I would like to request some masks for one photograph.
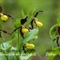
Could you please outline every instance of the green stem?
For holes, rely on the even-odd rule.
[[[2,46],[4,49],[3,40],[2,42]]]
[[[52,50],[54,47],[54,41],[52,41]]]
[[[5,56],[7,60],[8,60],[8,56]]]
[[[19,47],[20,46],[19,41],[19,29],[18,32],[18,52],[20,50]]]
[[[3,40],[1,40],[2,44],[3,49],[4,47]]]
[[[20,53],[21,54],[20,50],[20,46],[19,35],[19,29],[18,31],[18,50]],[[19,60],[19,56],[17,56],[17,59]]]

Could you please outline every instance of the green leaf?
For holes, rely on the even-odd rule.
[[[60,47],[56,47],[52,49],[52,53],[53,51],[56,55],[60,54]]]
[[[37,39],[38,35],[37,37],[38,32],[38,28],[32,30],[27,34],[25,35],[24,39],[21,40],[20,49],[20,53],[22,50],[22,48],[24,44],[34,39]]]
[[[12,41],[8,41],[2,44],[5,46],[3,48],[1,43],[0,45],[0,49],[4,50],[5,51],[10,51],[12,47],[11,42]]]
[[[5,51],[2,49],[0,49],[0,52],[4,54],[5,54]]]
[[[30,42],[29,41],[37,38],[38,36],[37,37],[38,32],[38,28],[31,30],[25,37],[23,40],[23,46],[26,42]]]
[[[57,23],[59,27],[60,25],[60,15],[57,19]]]
[[[20,59],[21,60],[28,60],[30,57],[35,56],[35,53],[32,53],[28,54],[21,54]]]
[[[53,48],[51,52],[47,53],[48,58],[49,60],[53,60],[54,57],[60,54],[60,47],[57,47]]]
[[[2,53],[0,51],[0,60],[7,60],[6,56]]]
[[[25,14],[22,8],[21,12],[22,18],[26,15]]]
[[[30,16],[28,11],[26,15],[27,16],[29,17]]]
[[[8,60],[17,60],[16,56],[14,52],[10,52],[8,55]]]
[[[51,50],[54,51],[60,50],[60,47],[56,47]]]
[[[16,28],[20,26],[20,19],[19,18],[15,20],[17,21],[14,22],[15,29]]]
[[[36,9],[35,8],[32,12],[32,16],[34,16],[34,13]]]
[[[57,54],[53,52],[49,52],[48,54],[47,52],[48,60],[53,60],[53,59]]]
[[[52,40],[56,38],[57,35],[55,34],[57,34],[56,29],[58,26],[56,23],[55,25],[53,25],[50,29],[49,34]]]

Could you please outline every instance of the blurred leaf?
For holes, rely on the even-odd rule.
[[[7,60],[7,59],[4,54],[0,52],[0,56],[1,54],[0,59],[1,60]]]
[[[52,52],[53,52],[58,55],[59,53],[60,55],[60,47],[57,47],[53,48]]]
[[[56,47],[51,50],[54,51],[60,50],[60,47]]]
[[[19,18],[15,20],[17,21],[14,22],[15,29],[16,28],[20,26],[20,19]]]
[[[17,60],[16,56],[15,56],[14,52],[10,52],[8,56],[8,60]]]
[[[26,15],[27,16],[29,17],[30,16],[28,11]]]
[[[34,16],[34,13],[36,9],[35,8],[32,12],[32,16]]]
[[[46,55],[48,56],[48,60],[53,60],[53,59],[57,54],[54,52],[50,52]]]
[[[56,36],[56,32],[57,24],[53,25],[50,29],[49,33],[52,40],[56,38],[57,34]]]
[[[27,54],[21,54],[20,59],[21,60],[27,60],[31,57],[35,55],[35,53],[31,53]]]
[[[25,17],[25,14],[22,8],[21,12],[22,18]]]
[[[3,48],[1,43],[0,45],[0,49],[5,50],[3,51],[8,51],[9,50],[10,51],[12,47],[11,44],[11,43],[12,42],[8,41],[2,44],[5,46]]]
[[[60,15],[57,19],[57,23],[59,27],[60,25]]]
[[[48,55],[48,59],[51,60],[53,60],[54,57],[60,54],[60,47],[54,47],[56,48],[52,48],[54,49],[46,55]]]
[[[5,54],[5,51],[2,49],[0,49],[0,52],[4,54]]]

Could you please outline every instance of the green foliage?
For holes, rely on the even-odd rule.
[[[49,30],[51,25],[54,25],[52,24],[56,23],[56,19],[58,14],[59,14],[60,10],[60,1],[59,0],[55,1],[57,0],[50,0],[52,1],[48,0],[47,1],[43,0],[25,0],[27,1],[21,0],[5,0],[7,1],[3,0],[0,0],[0,5],[1,3],[4,10],[3,11],[4,13],[8,13],[12,16],[13,16],[14,19],[18,17],[18,19],[21,15],[20,11],[21,11],[22,8],[26,14],[26,12],[30,12],[31,15],[31,11],[33,11],[35,9],[40,10],[38,9],[43,9],[44,10],[43,14],[39,14],[38,18],[39,18],[40,21],[44,23],[44,27],[40,30],[42,32],[39,32],[39,37],[40,37],[42,38],[38,38],[38,40],[37,39],[35,45],[36,43],[36,49],[38,49],[38,51],[42,56],[46,56],[43,54],[46,52],[43,52],[47,49],[51,49],[51,42],[54,38],[55,38],[56,34],[53,34],[56,32],[53,33],[52,31],[53,35],[51,36],[55,36],[51,38],[53,39],[51,41],[50,39],[48,33]],[[13,28],[13,24],[11,24],[16,20],[11,20],[13,21],[12,23],[10,19],[10,21],[8,21],[4,23],[0,21],[4,28],[2,29],[6,29],[8,31],[15,29]],[[16,35],[13,40],[15,41],[19,39],[18,38],[17,35],[19,34],[14,34]],[[20,42],[22,38],[20,36]],[[0,38],[0,41],[4,41],[5,40],[1,40]],[[28,19],[28,21],[30,20],[32,19]],[[3,36],[3,33],[2,36],[4,37],[6,36]],[[29,25],[29,23],[26,24]],[[47,47],[44,46],[47,45]],[[40,46],[37,45],[39,44]],[[8,38],[10,38],[9,36]],[[16,36],[16,40],[15,38]],[[59,23],[59,22],[58,21],[58,23]],[[19,26],[19,25],[18,24],[18,26]],[[11,28],[11,29],[10,30],[10,28]],[[40,34],[41,34],[41,35],[40,36]],[[41,39],[41,40],[40,41],[40,39]],[[38,41],[39,40],[39,42]]]
[[[48,55],[48,59],[50,60],[54,60],[55,57],[60,54],[60,47],[59,43],[60,37],[60,15],[57,20],[57,23],[51,27],[49,33],[53,43],[52,44],[52,51],[47,54]],[[53,41],[56,41],[57,46],[56,48],[54,44],[55,42]]]
[[[20,18],[16,19],[14,24],[15,28],[19,27],[20,25],[20,19],[18,19]]]
[[[52,49],[52,51],[48,53],[48,58],[49,60],[53,60],[55,56],[56,56],[60,54],[60,47],[54,47],[56,48]]]
[[[20,57],[21,60],[25,60],[23,59],[27,60],[32,56],[36,55],[33,53],[29,53],[31,54],[27,54],[23,55],[23,53]]]
[[[53,25],[50,29],[49,33],[52,40],[54,40],[55,39],[57,35],[56,36],[57,31],[56,30],[58,26],[56,23],[55,25]]]

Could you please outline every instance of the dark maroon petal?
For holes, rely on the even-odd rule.
[[[41,10],[37,12],[36,13],[34,16],[34,17],[38,17],[37,16],[39,12],[44,12]]]
[[[34,19],[32,19],[31,23],[30,21],[31,27],[30,25],[29,29],[33,29],[33,23]]]
[[[4,30],[1,31],[7,34],[11,35],[11,34]]]
[[[56,40],[56,42],[59,48],[59,35]]]
[[[23,38],[24,38],[24,34],[22,32],[22,26],[20,29],[20,33]]]
[[[28,21],[27,20],[28,17],[23,18],[25,19],[21,19],[21,24],[23,24]]]
[[[17,28],[13,30],[11,34],[13,34],[16,30],[20,28],[21,27],[17,27]]]
[[[0,4],[0,14],[2,12],[2,8]]]
[[[26,48],[24,44],[23,49],[24,53],[26,53],[27,52],[25,48]]]
[[[6,15],[12,19],[14,18],[11,16],[11,15],[3,13],[5,14],[3,15]]]
[[[2,38],[1,34],[1,30],[0,33],[0,37]]]
[[[60,35],[60,25],[58,28],[58,32]]]
[[[1,28],[0,30],[1,32]]]
[[[33,29],[32,26],[29,26],[29,30],[32,30]]]
[[[6,15],[9,17],[13,19],[14,18],[10,15]]]
[[[7,21],[2,21],[5,22]]]

